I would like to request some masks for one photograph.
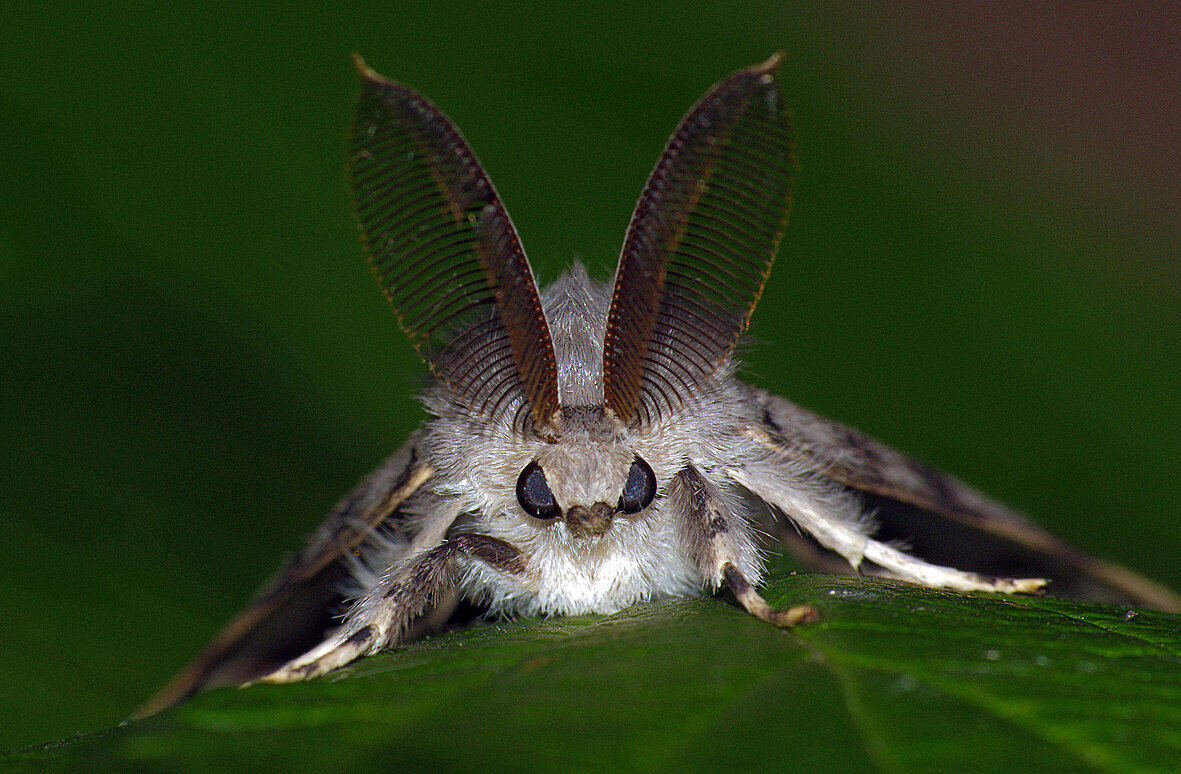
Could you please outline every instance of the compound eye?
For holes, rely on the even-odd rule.
[[[641,458],[637,456],[631,465],[626,482],[617,507],[619,511],[628,514],[634,514],[646,508],[653,501],[657,488],[655,476],[650,466]]]
[[[528,514],[541,519],[552,519],[560,516],[561,512],[549,487],[545,475],[538,463],[534,461],[525,467],[518,479],[516,490],[517,497],[520,505]]]

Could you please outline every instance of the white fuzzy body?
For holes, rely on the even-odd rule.
[[[681,550],[680,539],[666,519],[644,519],[614,525],[610,533],[591,546],[582,547],[560,538],[556,539],[537,530],[521,539],[524,529],[485,529],[485,533],[512,542],[529,555],[529,569],[523,578],[496,571],[479,561],[467,560],[461,587],[469,597],[487,604],[491,612],[520,615],[602,613],[614,612],[636,603],[662,598],[699,594],[703,584],[702,577],[688,556]],[[564,528],[561,524],[552,526],[551,533]]]
[[[491,427],[462,411],[450,413],[447,406],[431,405],[441,415],[431,422],[432,460],[447,484],[443,493],[459,498],[471,519],[458,528],[498,537],[519,548],[529,558],[526,575],[516,578],[468,559],[462,583],[464,593],[483,602],[493,611],[523,615],[548,614],[610,613],[644,600],[701,593],[705,583],[677,526],[663,511],[663,487],[688,459],[711,468],[719,450],[730,444],[740,403],[709,401],[707,418],[687,412],[676,422],[633,433],[606,417],[602,427],[572,428],[554,443],[519,436],[502,427]],[[558,365],[559,393],[563,406],[591,406],[603,403],[602,352],[610,287],[591,279],[578,263],[542,293]],[[619,516],[605,535],[592,539],[573,535],[562,520],[543,522],[525,515],[517,501],[514,487],[523,466],[538,458],[561,506],[617,501],[628,469],[637,454],[653,467],[661,492],[650,507],[632,516]],[[752,545],[745,558],[755,577],[761,575],[757,553]]]
[[[465,410],[444,388],[432,388],[423,401],[435,417],[427,423],[422,446],[435,476],[406,506],[412,517],[410,530],[375,536],[354,566],[358,599],[348,617],[353,629],[382,615],[386,593],[413,559],[460,533],[487,535],[518,548],[527,561],[524,573],[510,574],[469,555],[458,556],[458,594],[503,615],[610,613],[642,601],[697,594],[723,585],[723,565],[730,563],[754,585],[763,577],[763,563],[757,539],[764,528],[748,510],[740,493],[748,491],[771,506],[773,517],[783,516],[857,568],[869,558],[879,574],[961,589],[1024,590],[1028,588],[928,564],[872,537],[873,523],[856,494],[826,476],[819,466],[827,463],[771,440],[761,429],[764,409],[753,390],[734,378],[730,362],[673,415],[654,425],[628,429],[602,409],[602,350],[609,289],[576,265],[542,294],[553,337],[565,417],[558,435],[548,440],[518,433],[506,423],[492,423]],[[544,470],[555,498],[563,508],[618,500],[630,463],[637,455],[647,461],[655,474],[659,492],[650,506],[633,515],[617,515],[604,535],[577,535],[563,519],[543,520],[527,515],[519,504],[515,486],[523,468],[536,460]],[[726,529],[706,540],[692,524],[699,520],[674,513],[669,489],[676,475],[688,467],[701,472],[725,514]]]
[[[744,430],[756,419],[744,387],[730,377],[730,369],[700,391],[700,399],[659,425],[629,431],[611,416],[569,417],[554,441],[522,436],[504,425],[492,425],[455,404],[446,390],[434,389],[425,396],[425,404],[437,416],[428,422],[425,447],[436,476],[429,488],[429,497],[450,504],[435,517],[423,515],[421,540],[381,541],[372,546],[363,564],[380,575],[393,576],[402,562],[437,543],[438,520],[457,518],[444,529],[494,536],[516,547],[527,557],[527,571],[520,577],[505,573],[469,557],[461,558],[460,594],[502,614],[550,614],[610,613],[641,601],[696,594],[720,584],[720,576],[705,577],[694,555],[692,539],[667,511],[666,488],[673,476],[690,461],[712,479],[726,480],[723,471],[767,454]],[[577,264],[544,292],[543,299],[553,338],[559,378],[562,406],[602,406],[602,350],[610,287],[588,277],[584,268]],[[518,502],[514,486],[524,466],[538,460],[561,507],[618,500],[629,466],[637,454],[652,466],[659,488],[655,501],[638,514],[617,516],[606,534],[590,538],[573,534],[563,520],[544,521],[525,514]],[[737,546],[740,569],[756,583],[763,573],[753,525]],[[356,583],[363,589],[378,580],[362,569]],[[737,512],[741,499],[724,489],[728,505]],[[856,521],[856,511],[839,517]],[[363,616],[364,599],[356,613]]]

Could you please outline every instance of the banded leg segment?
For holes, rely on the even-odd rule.
[[[761,564],[751,525],[725,497],[721,489],[690,463],[675,475],[670,484],[667,495],[683,536],[703,577],[714,588],[726,584],[747,612],[778,627],[787,627],[815,620],[817,613],[811,606],[805,606],[777,609],[768,604],[755,588],[761,572]]]
[[[413,622],[429,610],[445,594],[455,588],[457,581],[457,558],[465,555],[484,562],[497,570],[515,575],[524,573],[526,565],[525,557],[517,548],[500,539],[480,534],[460,534],[433,548],[414,556],[385,575],[379,584],[356,603],[339,634],[263,678],[260,682],[292,682],[315,678],[346,665],[359,658],[393,646],[403,641]]]
[[[802,605],[785,608],[775,608],[769,605],[739,570],[729,563],[723,567],[723,575],[728,586],[746,610],[760,619],[779,628],[788,628],[798,624],[811,623],[818,619],[818,611],[810,605]]]

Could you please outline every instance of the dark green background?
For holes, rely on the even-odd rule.
[[[116,724],[204,642],[351,484],[400,442],[422,416],[410,396],[422,372],[365,270],[348,210],[342,147],[356,80],[347,57],[357,50],[378,70],[422,89],[463,128],[505,198],[543,282],[577,256],[606,277],[643,180],[676,121],[707,85],[784,48],[783,82],[797,117],[801,174],[793,221],[753,327],[747,377],[957,473],[1091,550],[1179,586],[1181,302],[1178,235],[1179,22],[1168,6],[1112,7],[905,4],[870,12],[823,3],[619,3],[494,12],[485,5],[430,3],[364,6],[251,4],[116,11],[99,2],[71,8],[8,4],[0,12],[0,349],[0,508],[6,549],[0,572],[0,749]]]

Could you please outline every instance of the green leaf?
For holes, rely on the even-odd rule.
[[[772,604],[812,604],[822,612],[818,624],[779,631],[747,615],[725,598],[696,599],[634,608],[615,615],[486,623],[419,642],[312,683],[217,690],[198,697],[168,714],[81,738],[8,754],[0,763],[21,768],[72,770],[137,769],[177,771],[248,770],[359,772],[400,770],[629,771],[733,770],[930,772],[1013,771],[1173,772],[1181,758],[1181,616],[1037,598],[966,595],[877,580],[804,575],[778,577],[766,591]]]

